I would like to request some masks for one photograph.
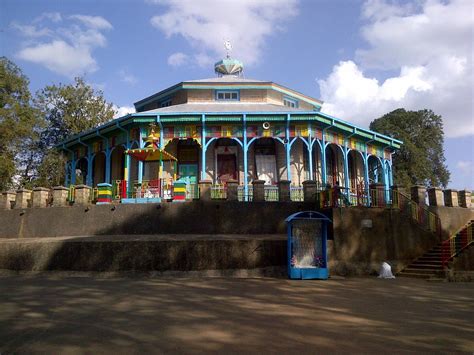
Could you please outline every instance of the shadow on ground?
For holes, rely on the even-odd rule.
[[[263,352],[267,353],[347,351],[354,352],[408,351],[427,352],[472,352],[474,348],[473,307],[474,283],[436,283],[407,279],[386,280],[370,279],[356,279],[320,281],[292,281],[283,279],[133,278],[72,277],[53,273],[37,275],[0,275],[0,354],[41,352],[48,353],[121,352],[133,353],[156,352]]]

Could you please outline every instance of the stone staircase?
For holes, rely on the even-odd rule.
[[[406,268],[399,272],[397,276],[402,277],[407,277],[427,279],[440,276],[438,275],[443,271],[442,262],[442,244],[440,243],[433,248],[411,263]]]
[[[472,237],[472,227],[474,221],[471,221],[452,237],[448,240],[440,243],[415,260],[399,273],[397,276],[404,277],[409,277],[427,279],[440,277],[444,277],[443,257],[444,255],[445,264],[444,266],[448,267],[448,262],[456,255],[460,253],[473,242]]]

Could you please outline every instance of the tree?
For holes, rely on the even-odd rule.
[[[41,120],[36,110],[32,107],[31,94],[28,88],[29,81],[18,66],[5,57],[1,57],[0,60],[0,190],[4,190],[15,186],[13,179],[19,175],[21,176],[31,168],[27,158],[32,142],[36,140],[41,124]]]
[[[35,105],[42,113],[46,121],[46,128],[42,131],[37,150],[41,157],[41,163],[38,168],[38,182],[46,186],[59,183],[64,177],[64,157],[58,154],[54,147],[62,141],[73,135],[98,126],[112,119],[114,115],[113,104],[106,101],[101,90],[96,91],[90,86],[86,84],[82,78],[75,78],[74,83],[69,85],[60,84],[47,86],[36,94]]]
[[[409,186],[419,184],[435,187],[441,186],[446,187],[449,181],[450,174],[445,163],[444,151],[443,147],[444,137],[442,117],[430,110],[410,111],[403,109],[397,109],[371,122],[370,129],[403,141],[401,149],[394,154],[393,158],[394,182],[404,186]]]
[[[94,128],[111,120],[114,115],[113,104],[106,101],[101,90],[96,91],[81,78],[75,78],[74,84],[68,85],[55,85],[47,86],[36,94],[35,104],[41,111],[46,119],[48,125],[47,129],[43,132],[42,138],[46,140],[45,144],[49,147],[56,145],[68,137],[88,129]]]

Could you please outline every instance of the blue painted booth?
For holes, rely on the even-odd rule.
[[[306,211],[293,214],[286,219],[288,240],[287,252],[288,262],[288,274],[290,279],[328,279],[327,253],[327,244],[328,224],[333,222],[330,219],[321,213],[313,211]]]

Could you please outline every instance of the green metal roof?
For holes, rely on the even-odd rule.
[[[173,122],[177,123],[182,122],[200,122],[201,120],[201,116],[191,116],[185,115],[187,116],[164,116],[160,117],[160,121],[163,122]]]
[[[247,114],[246,119],[248,122],[256,122],[275,121],[280,121],[284,122],[285,121],[287,116],[285,115],[248,115]]]
[[[237,116],[239,115],[234,116],[228,115],[216,116],[212,116],[210,115],[205,117],[206,122],[238,122],[242,121],[242,116]]]

